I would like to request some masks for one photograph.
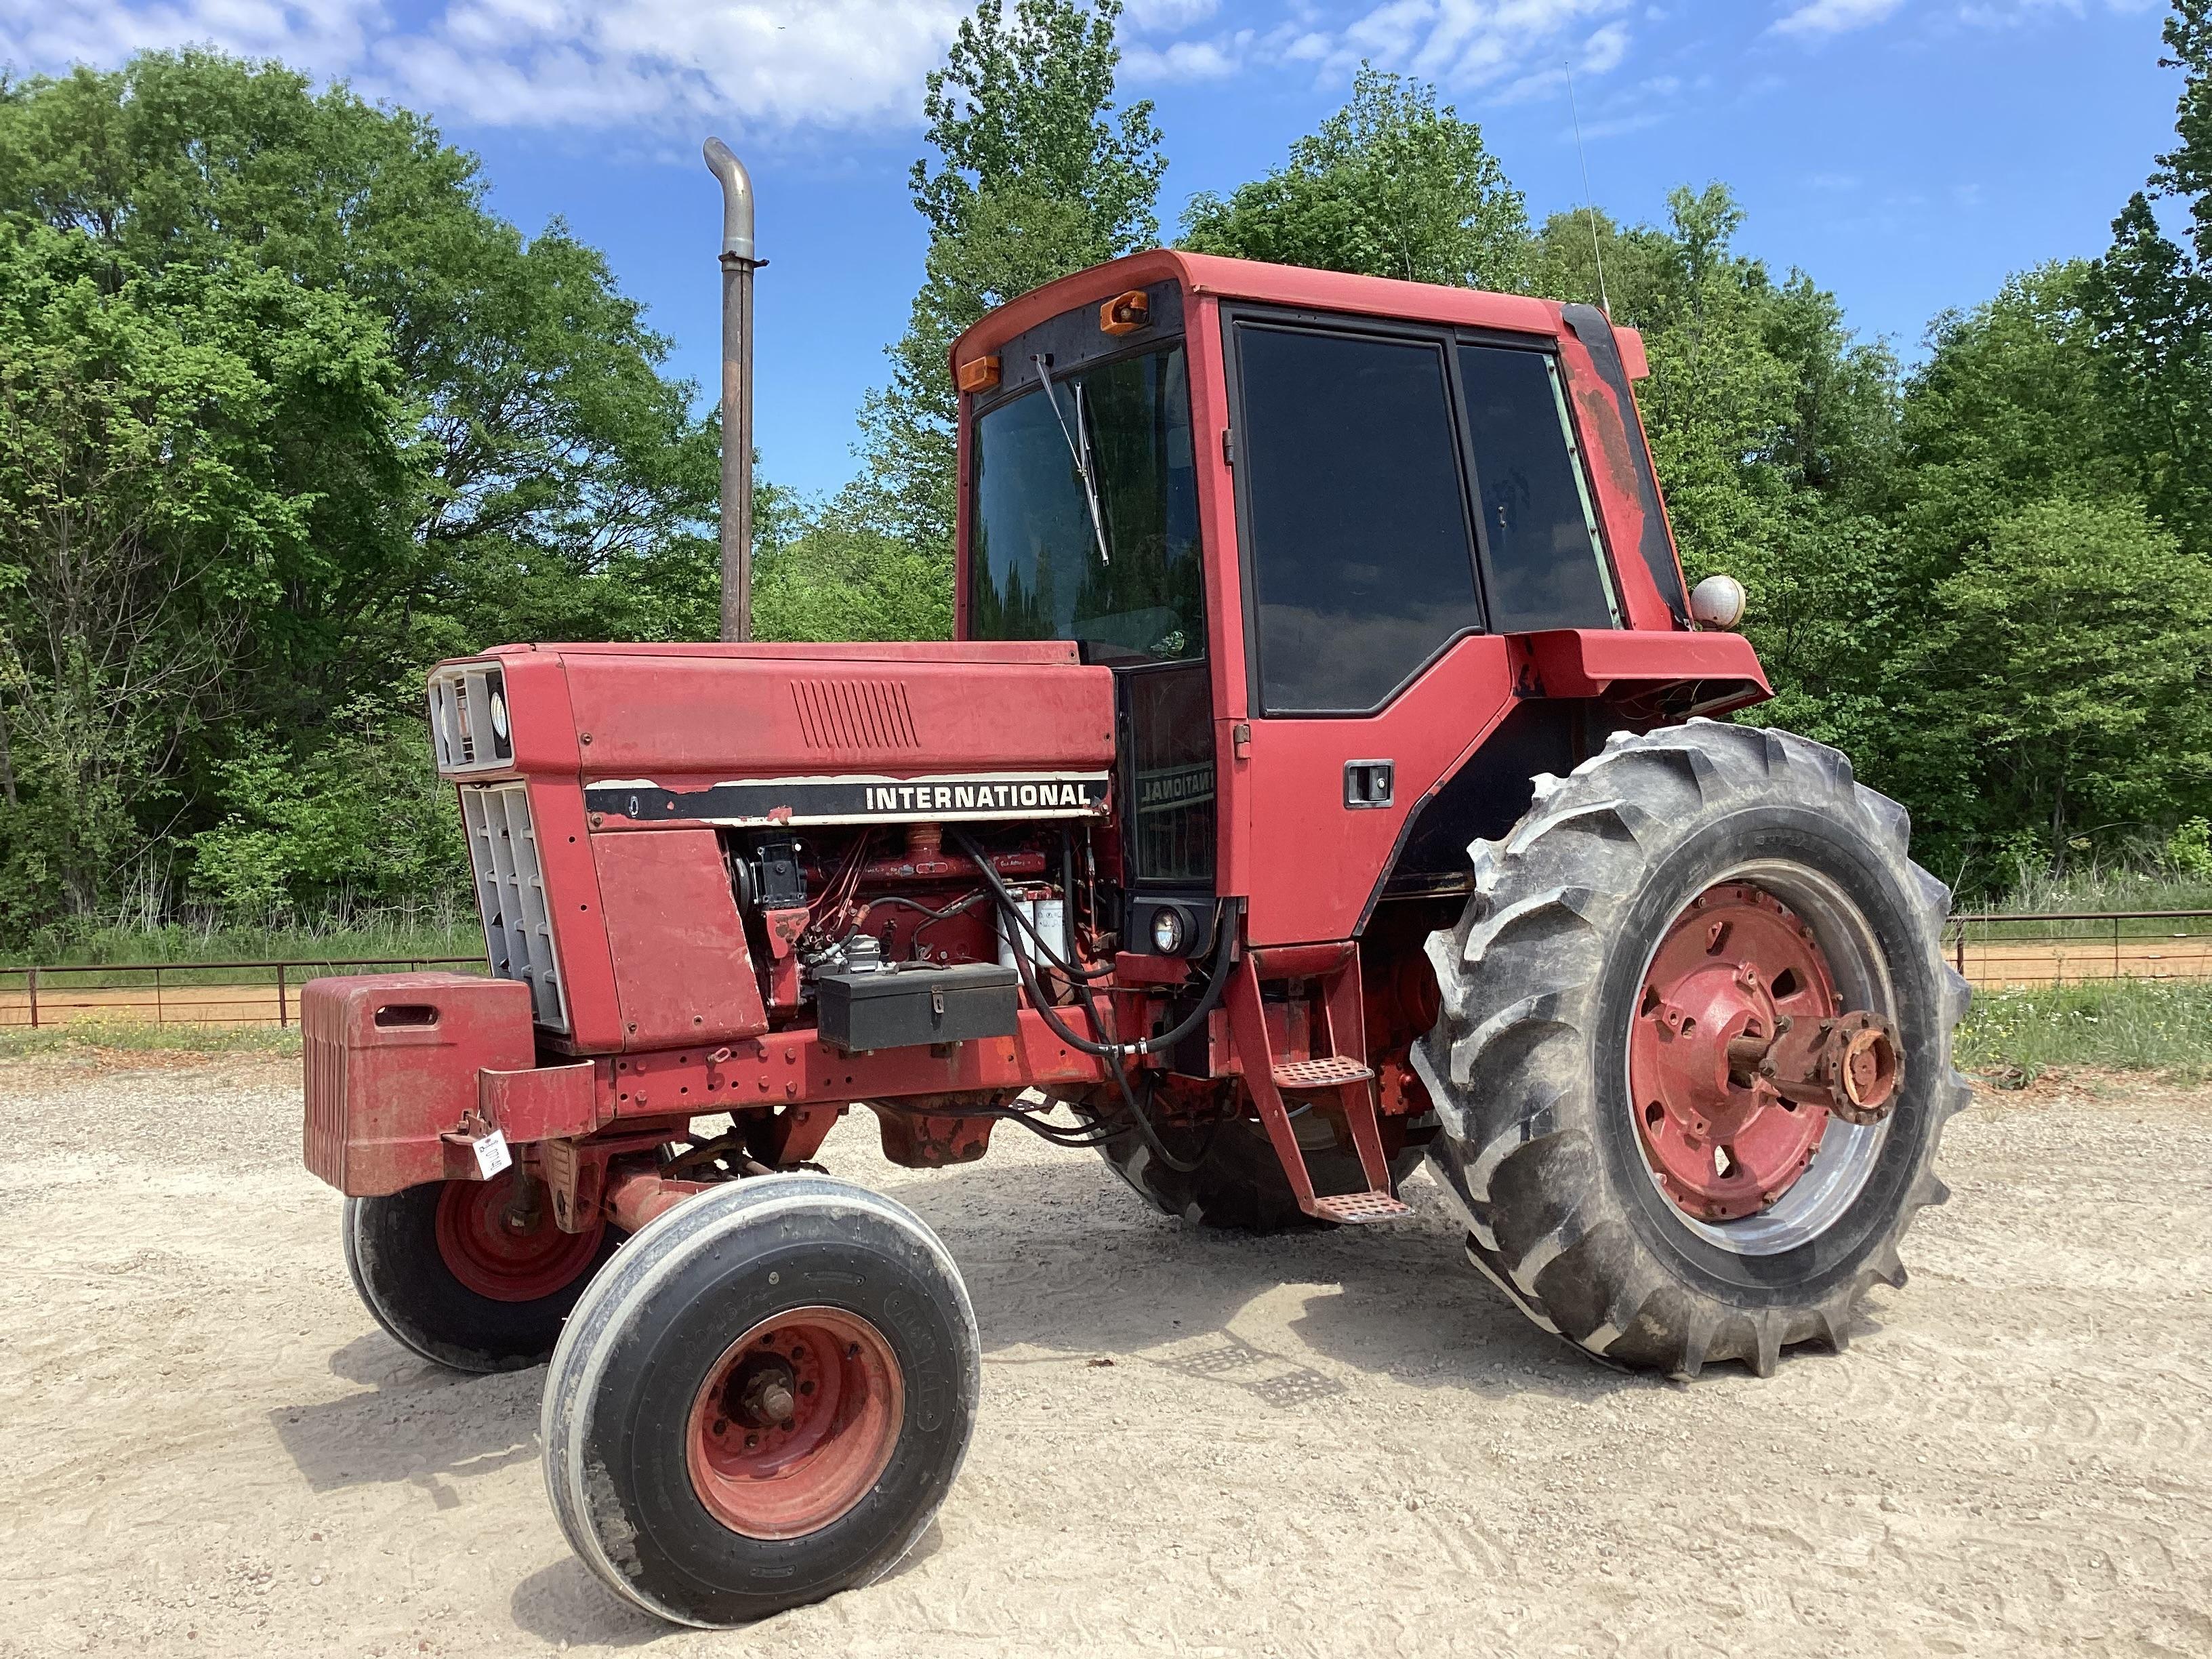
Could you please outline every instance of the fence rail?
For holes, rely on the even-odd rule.
[[[296,1017],[298,988],[305,980],[320,975],[430,968],[486,972],[483,957],[386,957],[82,964],[30,964],[0,968],[0,1030],[52,1027],[86,1020],[111,1019],[208,1026],[291,1025]]]
[[[2212,910],[2138,910],[2055,913],[1966,913],[1952,916],[1945,929],[1945,949],[1956,969],[1978,988],[2065,985],[2126,979],[2212,980]]]
[[[88,1019],[130,1019],[163,1024],[290,1026],[296,1018],[298,987],[317,975],[437,968],[485,972],[482,957],[382,957],[88,964],[34,964],[0,968],[0,1030],[49,1027]],[[1945,924],[1944,949],[1954,966],[1977,988],[2062,985],[2121,979],[2212,980],[2212,910],[1960,914]]]

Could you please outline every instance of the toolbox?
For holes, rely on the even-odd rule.
[[[823,973],[816,979],[820,1038],[850,1053],[1012,1036],[1017,1032],[1019,991],[1015,969],[994,963],[912,965],[872,971]]]

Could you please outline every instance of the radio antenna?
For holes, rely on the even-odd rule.
[[[1601,301],[1601,309],[1610,322],[1610,314],[1594,200],[1577,105],[1571,61],[1563,60],[1570,97],[1571,111],[1585,191],[1586,211],[1591,237]]]

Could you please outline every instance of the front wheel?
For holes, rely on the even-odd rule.
[[[550,1356],[563,1322],[589,1279],[611,1255],[623,1235],[600,1222],[582,1233],[564,1233],[556,1226],[541,1182],[520,1186],[515,1165],[487,1182],[451,1182],[419,1186],[392,1195],[347,1200],[342,1221],[343,1252],[350,1279],[366,1306],[386,1333],[414,1352],[449,1369],[485,1374],[538,1364]]]
[[[676,1623],[713,1628],[745,1622],[879,1578],[916,1544],[949,1492],[969,1443],[980,1389],[980,1340],[967,1293],[948,1252],[925,1224],[894,1200],[830,1179],[796,1174],[747,1178],[688,1200],[640,1231],[584,1295],[562,1336],[545,1382],[541,1430],[545,1482],[559,1522],[581,1560],[623,1600]]]
[[[1473,848],[1477,889],[1459,926],[1430,940],[1444,1007],[1414,1055],[1443,1124],[1431,1156],[1470,1219],[1469,1258],[1537,1323],[1615,1363],[1685,1375],[1729,1358],[1767,1376],[1787,1346],[1812,1340],[1842,1347],[1855,1301],[1873,1280],[1903,1284],[1899,1243],[1916,1211],[1946,1196],[1933,1167],[1942,1124],[1968,1097],[1950,1053],[1967,992],[1940,953],[1948,891],[1909,860],[1905,810],[1855,782],[1841,754],[1790,733],[1699,720],[1639,736],[1621,732],[1568,778],[1540,781],[1536,805],[1504,840]]]

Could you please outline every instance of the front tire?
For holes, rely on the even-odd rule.
[[[451,1182],[419,1186],[392,1195],[347,1199],[342,1219],[343,1253],[349,1276],[363,1303],[386,1332],[410,1351],[441,1365],[464,1372],[489,1373],[540,1364],[551,1354],[565,1319],[589,1279],[613,1253],[623,1235],[603,1223],[580,1235],[558,1231],[548,1204],[515,1205],[514,1166],[488,1182]]]
[[[834,1180],[795,1174],[748,1178],[687,1200],[641,1231],[586,1291],[562,1334],[548,1373],[540,1426],[546,1486],[564,1534],[588,1568],[623,1599],[670,1621],[705,1628],[740,1624],[878,1579],[917,1543],[951,1490],[969,1441],[980,1389],[980,1340],[967,1293],[948,1252],[926,1225],[894,1200]]]
[[[1969,1097],[1950,1054],[1967,989],[1941,958],[1949,892],[1908,859],[1905,810],[1856,782],[1838,751],[1778,731],[1698,721],[1642,735],[1619,733],[1567,779],[1540,779],[1536,805],[1504,840],[1473,847],[1477,888],[1459,925],[1429,941],[1444,1007],[1414,1055],[1443,1124],[1431,1156],[1469,1218],[1468,1256],[1533,1321],[1610,1362],[1685,1376],[1729,1358],[1769,1376],[1785,1346],[1810,1340],[1842,1348],[1855,1302],[1872,1282],[1904,1283],[1898,1244],[1916,1211],[1948,1195],[1932,1170],[1942,1125]],[[1705,1097],[1687,1102],[1651,1079],[1653,1037],[1680,1037],[1683,1012],[1659,993],[1692,983],[1702,948],[1759,994],[1762,950],[1790,965],[1767,970],[1799,1018],[1864,1009],[1893,1023],[1899,1082],[1879,1121],[1859,1123],[1850,1099],[1835,1111],[1749,1093],[1758,1079],[1728,1073],[1717,1116],[1743,1102],[1744,1137],[1732,1148]]]

